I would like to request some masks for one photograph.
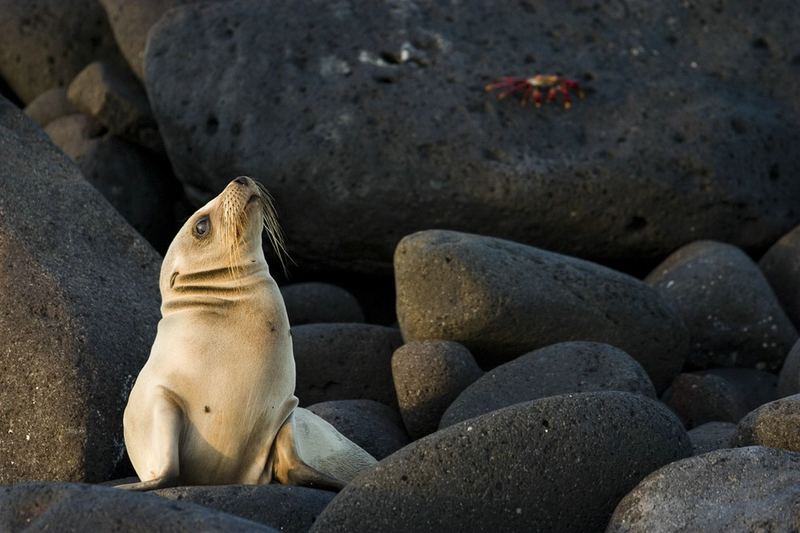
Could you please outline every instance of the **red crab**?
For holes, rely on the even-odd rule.
[[[574,91],[580,99],[584,97],[584,93],[577,81],[552,74],[538,74],[528,78],[503,77],[496,81],[485,86],[487,92],[499,89],[503,90],[498,96],[499,100],[513,94],[520,94],[522,106],[531,101],[537,107],[541,107],[543,101],[547,103],[556,101],[558,94],[562,95],[564,109],[570,109],[572,105],[572,99],[570,91]]]

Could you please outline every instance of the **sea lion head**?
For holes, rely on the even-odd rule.
[[[186,281],[192,286],[209,281],[220,282],[223,278],[235,282],[244,273],[268,268],[262,246],[261,232],[265,229],[275,252],[282,264],[286,253],[284,242],[271,196],[261,184],[246,176],[240,176],[230,182],[220,194],[195,212],[183,225],[172,242],[163,260],[160,279],[162,296],[181,285],[181,281]]]

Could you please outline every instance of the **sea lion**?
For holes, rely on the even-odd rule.
[[[314,414],[299,407],[295,395],[295,367],[289,323],[281,293],[270,274],[262,246],[261,232],[264,228],[280,259],[286,253],[270,196],[264,188],[248,177],[238,177],[218,196],[196,212],[181,228],[164,257],[160,277],[162,317],[149,358],[132,388],[124,414],[124,437],[129,456],[141,482],[119,486],[133,491],[185,485],[284,483],[339,490],[361,470],[375,463],[375,459]]]

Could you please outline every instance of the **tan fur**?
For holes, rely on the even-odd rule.
[[[294,447],[283,452],[282,469],[297,473],[285,476],[309,484],[330,485],[329,480],[348,481],[352,473],[374,463],[374,459],[340,434],[312,413],[299,415],[304,424],[299,431],[293,431],[293,414],[298,402],[294,395],[295,370],[289,324],[281,294],[269,271],[261,244],[261,231],[264,226],[280,258],[286,253],[272,202],[263,188],[247,177],[246,183],[231,182],[225,190],[190,218],[176,236],[163,261],[160,278],[162,317],[149,359],[134,384],[124,415],[124,436],[129,455],[142,483],[125,487],[140,491],[174,484],[262,484],[273,480],[273,458],[280,455],[280,446]],[[193,232],[198,221],[207,215],[210,221],[210,231],[202,239]],[[355,465],[342,470],[322,454],[342,456],[340,463]],[[337,444],[321,448],[303,440],[312,438]],[[294,435],[275,446],[278,431]],[[306,428],[309,424],[317,429],[310,434]]]

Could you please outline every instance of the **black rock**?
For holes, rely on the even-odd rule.
[[[627,532],[660,533],[679,531],[757,531],[788,532],[796,530],[800,506],[798,495],[800,483],[800,454],[759,447],[723,449],[669,464],[649,476],[621,501],[606,529],[607,533]]]
[[[341,400],[322,402],[309,406],[308,409],[332,425],[343,435],[379,460],[393,453],[409,443],[409,438],[404,429],[399,414],[393,409],[384,404],[371,400],[362,399],[360,400]]]
[[[19,97],[27,104],[32,102],[37,96],[55,87],[65,87],[79,71],[91,61],[101,59],[122,64],[124,60],[117,48],[104,11],[96,0],[1,0],[0,5],[0,74]]]
[[[783,366],[780,372],[777,388],[778,396],[783,397],[795,394],[800,393],[800,340],[793,347],[786,358]]]
[[[732,441],[734,446],[745,446],[756,445],[774,448],[780,448],[800,453],[800,393],[767,403],[752,411],[739,422],[736,434]]]
[[[158,281],[160,257],[82,176],[78,168],[50,142],[38,126],[12,105],[0,99],[0,232],[0,387],[0,455],[3,459],[0,484],[33,479],[101,481],[109,477],[122,454],[122,412],[131,386],[150,349],[159,317]]]
[[[628,353],[644,367],[658,391],[663,390],[681,369],[687,349],[687,331],[680,318],[656,291],[635,278],[593,263],[504,240],[448,231],[423,231],[404,238],[398,246],[395,256],[398,319],[405,340],[445,339],[463,343],[485,366],[494,366],[538,348],[565,341],[592,341],[610,344]]]
[[[153,493],[168,499],[196,504],[266,525],[276,530],[288,533],[302,533],[308,530],[320,513],[335,495],[333,492],[303,487],[270,484],[258,486],[247,486],[239,485],[178,487],[158,490]]]
[[[759,260],[758,265],[761,269],[787,314],[796,327],[800,326],[800,226],[798,226],[778,240]]]
[[[438,431],[403,448],[348,484],[319,517],[312,530],[317,532],[404,531],[541,531],[580,532],[603,530],[617,502],[652,470],[689,455],[692,447],[678,419],[659,403],[640,395],[618,392],[597,392],[551,397],[519,404]]]
[[[281,291],[286,307],[290,323],[294,325],[335,322],[344,323],[353,322],[357,323],[364,322],[364,313],[357,299],[347,290],[331,284],[315,282],[307,282],[282,286]]]
[[[712,421],[737,422],[749,412],[759,406],[776,399],[776,378],[773,374],[752,369],[734,368],[718,368],[711,370],[680,374],[662,396],[662,400],[675,411],[688,427],[695,427]]]
[[[68,101],[66,88],[59,87],[44,92],[39,95],[25,107],[24,112],[36,123],[43,128],[55,120],[61,117],[78,113],[78,110]]]
[[[733,446],[732,441],[737,429],[737,425],[730,422],[707,422],[688,431],[688,435],[692,443],[694,451],[692,455],[700,455],[712,451],[720,449],[729,448]]]
[[[56,483],[24,483],[10,486],[0,486],[0,531],[60,531],[147,532],[187,532],[192,531],[215,532],[275,532],[275,530],[241,518],[189,503],[168,501],[155,495],[131,492],[114,488],[80,484]]]
[[[439,227],[492,235],[598,261],[657,258],[696,238],[713,238],[749,248],[766,247],[800,220],[800,160],[795,156],[800,135],[794,110],[800,106],[793,22],[800,9],[794,0],[774,0],[767,9],[746,1],[719,7],[713,2],[606,2],[566,9],[563,1],[441,3],[371,2],[352,8],[339,2],[244,0],[183,6],[167,13],[151,30],[144,66],[149,96],[176,171],[198,204],[216,194],[231,176],[244,173],[261,177],[276,197],[295,256],[316,263],[371,271],[388,268],[397,241],[415,231]],[[563,72],[592,90],[566,114],[557,104],[521,109],[515,97],[499,101],[483,87],[503,75],[529,76],[538,73]]]
[[[424,341],[405,344],[396,350],[392,358],[392,374],[400,411],[406,428],[413,438],[420,438],[437,430],[443,413],[465,388],[483,375],[469,350],[457,343],[448,341]]]
[[[612,390],[641,394],[656,399],[656,393],[650,380],[641,365],[623,351],[606,344],[587,342],[565,342],[539,349],[491,370],[463,391],[452,403],[441,418],[440,427],[446,427],[458,422],[514,404],[560,394]]]
[[[291,329],[297,373],[296,394],[303,406],[331,400],[358,399],[371,399],[396,408],[397,402],[391,375],[391,359],[393,351],[402,344],[400,333],[397,329],[374,325],[329,323],[300,325]]]
[[[734,366],[778,369],[799,335],[781,307],[774,293],[758,267],[742,250],[727,244],[710,241],[698,241],[678,249],[652,272],[645,281],[674,303],[689,330],[691,341],[688,362],[696,367]]]

